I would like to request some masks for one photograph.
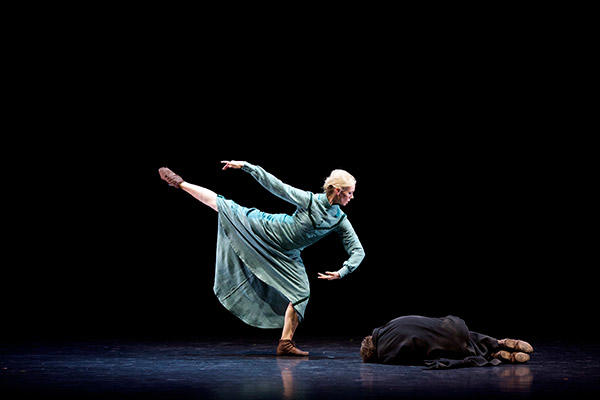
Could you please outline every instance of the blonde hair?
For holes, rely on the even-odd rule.
[[[346,170],[336,169],[331,172],[328,178],[324,181],[323,189],[326,194],[330,194],[335,188],[343,188],[352,186],[356,184],[356,179],[350,174]]]

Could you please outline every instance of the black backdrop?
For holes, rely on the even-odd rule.
[[[156,47],[125,46],[109,51],[110,58],[83,53],[78,66],[30,78],[35,97],[21,99],[29,107],[19,112],[18,144],[4,147],[4,156],[17,156],[4,172],[7,183],[7,231],[2,336],[9,340],[33,340],[94,338],[173,339],[218,335],[278,337],[279,331],[262,331],[246,326],[227,312],[212,294],[217,215],[185,193],[169,187],[158,178],[157,168],[166,165],[193,183],[203,185],[239,203],[272,212],[293,212],[293,207],[270,195],[243,171],[220,171],[220,160],[237,159],[258,164],[291,185],[316,192],[332,168],[348,169],[358,180],[355,197],[346,210],[364,246],[367,256],[357,271],[339,282],[317,281],[316,272],[340,268],[346,256],[338,238],[331,235],[303,252],[313,294],[297,336],[363,335],[392,318],[404,314],[459,315],[475,330],[493,335],[564,340],[595,339],[588,323],[594,302],[593,263],[585,256],[594,242],[588,234],[587,190],[593,185],[585,179],[588,144],[571,133],[583,130],[582,112],[568,88],[544,62],[544,55],[520,48],[457,47],[434,41],[423,47],[404,48],[399,60],[368,45],[360,58],[349,49],[278,48],[278,55],[247,46],[240,37],[232,58],[232,47],[208,47],[198,54],[155,43]]]
[[[546,157],[541,143],[494,136],[483,139],[461,139],[449,133],[445,138],[396,134],[380,135],[343,129],[316,135],[290,133],[278,127],[277,134],[269,137],[250,132],[238,136],[216,131],[189,135],[187,140],[166,134],[151,146],[143,138],[117,150],[119,140],[96,147],[94,152],[48,164],[48,177],[27,200],[28,213],[22,213],[14,249],[20,256],[7,273],[7,308],[4,333],[10,339],[66,339],[89,338],[173,339],[209,336],[279,336],[279,331],[263,331],[246,326],[221,306],[213,293],[217,214],[184,192],[167,186],[158,177],[157,168],[165,164],[193,183],[201,184],[239,203],[272,212],[293,212],[294,207],[267,193],[250,175],[238,170],[221,171],[221,159],[239,159],[258,164],[291,185],[316,192],[331,169],[344,167],[358,179],[354,200],[345,208],[367,253],[359,269],[340,281],[317,281],[317,271],[337,270],[347,257],[337,235],[331,235],[302,252],[313,291],[304,322],[299,329],[298,336],[359,336],[401,314],[439,315],[455,314],[464,318],[472,329],[498,336],[559,339],[594,338],[584,322],[593,297],[589,266],[581,255],[586,240],[573,222],[579,212],[571,207],[569,187],[559,167]]]

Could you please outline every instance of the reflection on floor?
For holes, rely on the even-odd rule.
[[[301,339],[297,345],[311,352],[311,356],[303,358],[274,357],[276,343],[244,339],[226,341],[215,339],[192,342],[86,342],[16,345],[0,345],[0,396],[7,399],[12,398],[150,398],[271,399],[319,399],[378,398],[416,398],[480,396],[485,398],[528,397],[577,397],[600,398],[600,344],[536,343],[532,360],[525,364],[450,370],[426,370],[422,367],[363,364],[358,354],[360,338],[336,338],[332,339]]]

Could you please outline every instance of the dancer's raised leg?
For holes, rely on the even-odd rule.
[[[218,212],[217,201],[217,194],[210,190],[200,186],[188,183],[184,181],[179,187],[206,205],[212,208]]]
[[[182,189],[206,205],[218,212],[217,201],[217,194],[210,190],[203,187],[186,182],[183,179],[168,168],[163,167],[159,169],[159,176],[171,186]]]
[[[277,355],[302,356],[307,356],[310,354],[298,349],[292,339],[296,329],[299,323],[297,314],[290,302],[287,308],[284,319],[284,325],[281,338],[277,350]]]

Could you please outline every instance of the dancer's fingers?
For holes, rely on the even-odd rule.
[[[326,271],[326,273],[325,274],[321,273],[318,273],[318,278],[321,279],[331,280],[338,279],[337,275],[336,274],[332,272]]]
[[[326,272],[328,275],[330,280],[340,279],[339,278],[339,274],[336,272],[326,271]]]
[[[228,169],[230,168],[235,169],[239,169],[243,167],[244,163],[243,161],[238,161],[233,160],[229,161],[222,161],[220,162],[226,165],[222,168],[224,169]]]

